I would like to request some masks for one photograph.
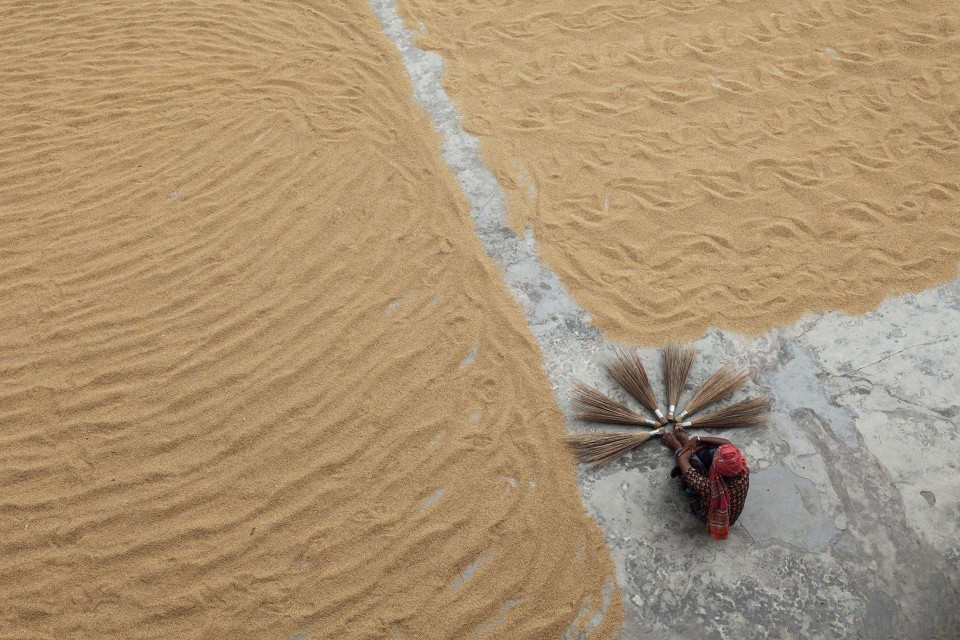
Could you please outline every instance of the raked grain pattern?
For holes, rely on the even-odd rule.
[[[655,345],[669,338],[696,338],[710,325],[756,334],[794,320],[805,311],[838,310],[857,314],[876,307],[886,295],[924,289],[956,276],[960,250],[960,4],[951,0],[805,0],[801,2],[689,0],[536,1],[398,0],[409,28],[422,31],[417,46],[438,51],[446,62],[445,87],[465,115],[464,129],[481,137],[483,155],[510,198],[511,223],[517,231],[532,226],[542,256],[602,329],[615,339]]]
[[[465,206],[440,156],[426,117],[413,101],[405,72],[366,3],[172,2],[5,2],[0,9],[0,595],[0,638],[452,638],[456,637],[555,638],[593,623],[613,571],[599,532],[580,504],[570,456],[560,447],[564,427],[522,316],[481,251]],[[590,637],[610,637],[620,618],[619,594],[614,593],[607,616]]]

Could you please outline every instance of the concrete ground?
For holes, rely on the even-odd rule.
[[[864,317],[852,318],[836,313],[814,316],[754,340],[715,330],[696,343],[704,351],[693,377],[699,381],[723,361],[747,365],[756,373],[752,389],[771,393],[775,412],[769,427],[726,434],[743,448],[752,465],[751,491],[745,511],[726,544],[707,540],[701,524],[691,516],[668,473],[672,464],[667,454],[648,446],[614,465],[580,474],[585,502],[605,530],[624,596],[629,601],[623,637],[670,638],[697,636],[715,638],[960,638],[958,583],[960,470],[957,455],[960,399],[960,281],[933,290],[892,300]],[[580,373],[591,381],[603,380],[591,367]]]
[[[960,451],[957,446],[960,426],[960,284],[960,279],[932,290],[888,300],[876,311],[857,318],[837,313],[814,315],[755,339],[714,329],[695,344],[702,352],[691,377],[696,385],[724,361],[751,368],[754,381],[736,397],[765,391],[775,398],[770,426],[724,433],[745,450],[753,472],[747,507],[727,542],[714,542],[691,514],[669,473],[673,458],[654,441],[610,466],[581,470],[580,486],[584,501],[605,532],[626,607],[622,638],[960,638]],[[615,386],[598,368],[616,346],[597,332],[557,278],[538,258],[533,233],[520,238],[506,226],[505,196],[477,151],[477,140],[461,131],[458,109],[441,87],[442,59],[415,47],[391,0],[372,0],[371,5],[402,57],[420,102],[443,137],[441,152],[470,201],[478,236],[524,310],[571,431],[591,428],[571,418],[570,385],[575,377],[614,393]],[[655,380],[661,380],[658,352],[640,350]]]

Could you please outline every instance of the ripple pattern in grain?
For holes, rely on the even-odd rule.
[[[467,636],[476,631],[518,638],[560,637],[586,604],[596,612],[612,568],[598,529],[582,510],[570,459],[559,445],[563,428],[533,340],[472,232],[471,222],[397,57],[365,3],[171,2],[4,3],[0,16],[0,396],[0,637],[357,638]],[[598,637],[609,637],[619,618],[616,598]]]

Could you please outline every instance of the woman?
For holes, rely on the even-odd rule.
[[[749,486],[749,473],[744,455],[726,439],[711,437],[699,437],[689,438],[682,427],[674,426],[674,433],[667,433],[662,436],[662,443],[673,451],[678,467],[672,475],[680,475],[682,480],[681,488],[689,498],[693,512],[708,524],[707,528],[713,538],[719,540],[727,539],[730,528],[742,512]]]

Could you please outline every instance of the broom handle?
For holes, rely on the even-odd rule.
[[[693,420],[675,424],[682,428],[692,427],[693,428],[700,428]],[[726,426],[719,426],[703,427],[705,428],[718,429],[733,428],[737,428],[739,425],[730,425]]]
[[[717,447],[730,442],[728,439],[713,437],[709,436],[705,437],[697,436],[692,436],[691,440],[695,439],[696,441],[695,447],[697,451],[710,447]]]

